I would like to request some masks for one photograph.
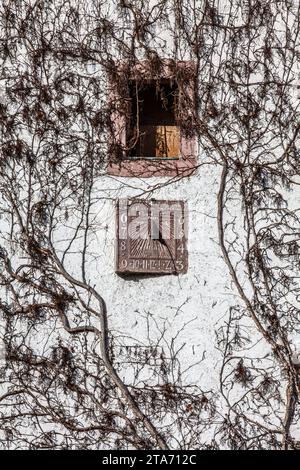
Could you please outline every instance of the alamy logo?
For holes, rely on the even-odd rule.
[[[166,201],[151,201],[151,204],[147,201],[129,201],[125,199],[119,201],[119,239],[144,240],[150,239],[155,240],[163,239],[166,240],[180,240],[186,236],[187,225],[186,221],[187,217],[185,204],[174,201],[170,203]]]

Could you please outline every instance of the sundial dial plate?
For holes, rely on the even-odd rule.
[[[152,200],[123,199],[118,201],[117,207],[116,262],[116,271],[120,273],[155,273],[159,274],[172,273],[187,273],[188,259],[186,245],[187,220],[185,203],[181,201]]]

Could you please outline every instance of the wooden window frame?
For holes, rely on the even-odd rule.
[[[181,126],[179,126],[180,138],[180,155],[178,159],[138,159],[130,158],[126,153],[126,115],[124,111],[120,111],[120,105],[124,97],[111,82],[109,98],[111,113],[111,144],[112,151],[109,152],[109,158],[107,170],[108,174],[113,176],[130,177],[156,177],[167,176],[171,177],[182,176],[189,176],[196,170],[197,164],[197,145],[198,141],[195,133],[188,135],[183,131]],[[188,75],[189,79],[178,82],[179,90],[184,96],[188,96],[191,106],[187,113],[189,113],[189,118],[193,119],[195,108],[195,98],[194,89],[195,63],[191,61],[182,61],[164,60],[161,68],[159,74],[152,74],[150,65],[148,61],[143,61],[128,69],[128,64],[120,64],[118,69],[121,73],[130,70],[130,74],[126,74],[127,79],[139,79],[143,80],[164,79],[175,79],[177,72]],[[114,150],[119,149],[118,153]]]

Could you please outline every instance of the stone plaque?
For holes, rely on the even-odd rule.
[[[156,273],[160,274],[171,273],[178,274],[187,272],[188,260],[186,244],[187,238],[187,215],[186,204],[182,201],[127,199],[118,200],[117,206],[116,261],[116,272],[123,273]]]

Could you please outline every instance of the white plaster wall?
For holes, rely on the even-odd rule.
[[[227,321],[230,307],[239,304],[239,298],[231,280],[219,246],[216,215],[217,209],[217,193],[219,188],[220,170],[217,166],[204,165],[192,176],[163,187],[163,183],[168,183],[168,178],[121,178],[99,175],[93,188],[90,221],[92,220],[92,230],[89,234],[88,245],[87,282],[96,287],[105,300],[108,313],[109,329],[116,338],[122,337],[122,342],[129,345],[135,344],[145,345],[149,344],[148,334],[153,342],[161,338],[161,331],[166,327],[166,335],[162,344],[167,355],[174,339],[175,349],[180,349],[180,359],[183,384],[200,386],[204,390],[219,391],[219,377],[221,365],[221,355],[216,344],[216,330]],[[157,199],[183,200],[187,202],[189,211],[188,258],[189,266],[188,271],[185,275],[144,276],[120,276],[115,273],[115,202],[118,198],[135,197],[153,197]],[[81,259],[83,240],[81,236],[75,240],[69,253],[65,259],[66,268],[77,278],[81,278]],[[63,252],[74,232],[72,226],[79,221],[74,219],[62,224],[54,234],[54,246]],[[161,45],[164,57],[172,56],[173,43],[165,31],[158,32],[156,40]],[[42,349],[47,341],[47,324],[44,336],[40,327],[39,337],[32,336],[32,344],[36,349],[40,343]],[[269,347],[262,341],[256,351],[263,356],[269,353]],[[300,192],[290,195],[295,207],[299,207]],[[131,383],[125,366],[120,376],[127,382]],[[198,159],[201,163],[206,158],[199,146]],[[89,72],[93,74],[100,73],[94,65]],[[3,221],[2,232],[10,233]],[[162,185],[159,189],[149,192],[155,185]],[[109,15],[114,15],[112,7],[108,8]],[[189,54],[182,53],[182,57]]]
[[[157,178],[148,179],[100,177],[93,191],[95,201],[90,219],[94,219],[95,234],[90,237],[89,250],[93,257],[88,264],[87,278],[91,284],[96,286],[106,302],[110,329],[116,336],[121,335],[126,337],[125,344],[147,344],[147,313],[152,317],[151,328],[151,337],[153,341],[160,336],[160,330],[165,324],[167,328],[167,343],[171,344],[172,338],[176,338],[177,347],[183,346],[180,356],[183,371],[188,370],[183,375],[184,383],[200,385],[204,389],[216,389],[218,381],[219,353],[216,348],[215,330],[227,316],[229,307],[237,302],[236,292],[233,288],[219,247],[216,217],[216,201],[219,178],[219,169],[211,166],[203,166],[192,176],[153,192],[150,196],[156,199],[185,200],[188,204],[189,227],[187,247],[189,268],[187,274],[143,277],[134,275],[120,276],[115,273],[115,200],[118,198],[139,196],[143,190],[157,183],[163,183],[169,179]],[[78,254],[70,254],[66,259],[66,266],[75,276],[79,276],[80,258],[80,240],[78,240]],[[169,344],[165,344],[166,352]]]

